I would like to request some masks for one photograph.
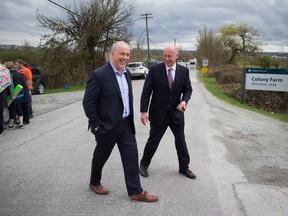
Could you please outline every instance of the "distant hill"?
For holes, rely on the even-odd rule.
[[[26,46],[12,45],[0,44],[0,50],[4,50],[15,49],[22,49],[24,47],[28,47]],[[32,48],[36,48],[37,47],[29,46]]]

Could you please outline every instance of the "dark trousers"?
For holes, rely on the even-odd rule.
[[[15,119],[16,117],[16,110],[17,100],[20,100],[16,98],[10,105],[8,108],[9,112],[9,119]]]
[[[179,170],[184,170],[188,168],[189,168],[190,158],[185,139],[184,130],[184,122],[181,124],[174,124],[169,114],[169,112],[167,112],[167,116],[165,122],[161,124],[154,124],[150,123],[150,134],[144,149],[143,157],[142,158],[140,164],[144,166],[149,166],[154,155],[164,134],[168,127],[169,126],[174,136],[175,140],[175,145],[177,153],[179,165]]]
[[[21,106],[23,114],[23,122],[28,123],[30,123],[29,110],[29,102],[23,102],[22,100],[21,105]]]
[[[101,125],[98,130],[96,136],[95,135],[97,144],[93,154],[90,183],[93,185],[99,185],[101,182],[102,170],[112,151],[116,143],[119,150],[124,171],[125,181],[128,194],[130,196],[141,193],[143,191],[141,187],[139,173],[138,150],[135,136],[132,131],[131,126],[131,120],[125,119],[127,120],[122,121],[120,125],[109,132],[101,133]]]
[[[29,97],[30,95],[28,104],[29,118],[30,116],[33,117],[32,101],[32,96],[31,91],[30,89],[30,93]]]
[[[19,116],[23,116],[22,105],[22,99],[21,98],[17,98],[14,100],[15,104],[15,110],[17,115]]]

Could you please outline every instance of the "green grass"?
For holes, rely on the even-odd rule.
[[[81,85],[77,86],[71,86],[70,88],[66,88],[62,87],[64,88],[53,89],[49,89],[45,90],[45,94],[49,94],[60,93],[67,92],[80,91],[85,90],[85,85]]]
[[[282,121],[288,123],[288,114],[277,114],[270,112],[262,110],[243,104],[240,102],[228,96],[221,92],[221,91],[216,85],[216,79],[211,77],[203,76],[202,72],[199,69],[198,72],[198,76],[200,80],[204,85],[208,91],[218,98],[232,105],[255,112],[259,113],[266,116]]]

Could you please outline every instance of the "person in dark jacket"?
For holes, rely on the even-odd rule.
[[[190,157],[185,139],[184,128],[184,112],[192,93],[192,88],[189,76],[189,69],[181,65],[177,64],[177,59],[179,55],[178,50],[174,45],[167,45],[163,51],[163,63],[161,63],[151,66],[143,87],[140,102],[141,121],[145,126],[150,120],[150,130],[149,137],[146,143],[141,161],[140,162],[140,173],[144,178],[149,176],[148,168],[161,140],[168,127],[170,128],[174,136],[179,165],[179,173],[184,175],[189,178],[195,179],[196,175],[189,169]]]
[[[126,69],[126,65],[129,60],[130,54],[130,48],[125,42],[120,41],[113,44],[110,54],[110,62],[90,73],[87,84],[83,100],[83,105],[85,113],[89,120],[89,124],[91,131],[94,135],[97,143],[93,156],[92,163],[90,182],[89,186],[95,193],[104,195],[110,192],[101,184],[102,174],[102,170],[110,155],[116,143],[120,152],[123,167],[127,191],[132,201],[155,202],[159,199],[157,196],[151,195],[142,189],[140,182],[139,171],[138,153],[137,144],[135,136],[135,131],[133,105],[133,97],[132,90],[131,73]]]
[[[29,93],[26,82],[24,77],[16,68],[16,67],[12,61],[10,61],[5,63],[5,65],[10,71],[13,77],[13,83],[15,87],[19,84],[23,87],[23,88],[20,93],[16,96],[14,100],[8,108],[9,110],[9,122],[8,127],[9,129],[13,129],[15,128],[14,123],[16,117],[16,113],[18,116],[19,124],[16,126],[21,129],[24,128],[23,121],[23,116],[22,103],[26,101],[26,106],[28,111],[28,105],[27,96]]]

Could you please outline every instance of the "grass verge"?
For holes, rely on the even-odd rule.
[[[232,105],[258,113],[272,118],[275,119],[288,123],[288,114],[278,114],[262,110],[243,104],[240,102],[230,97],[229,97],[223,93],[221,91],[216,85],[216,81],[215,78],[204,76],[200,70],[198,70],[198,76],[200,80],[204,85],[208,91],[218,98]]]
[[[85,90],[85,85],[80,85],[78,86],[71,86],[67,88],[62,87],[64,88],[53,89],[49,89],[45,90],[45,94],[61,93],[66,92],[80,91]]]

